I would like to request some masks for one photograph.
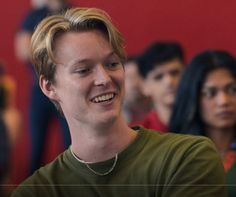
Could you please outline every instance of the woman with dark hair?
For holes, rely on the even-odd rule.
[[[226,51],[213,50],[203,52],[193,58],[183,74],[182,78],[180,82],[172,115],[170,122],[170,130],[179,133],[184,133],[207,136],[215,143],[216,147],[221,155],[224,165],[225,170],[227,173],[227,180],[228,184],[236,184],[236,62],[235,58]],[[229,187],[229,196],[236,196],[236,186]]]

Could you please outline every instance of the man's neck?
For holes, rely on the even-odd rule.
[[[106,128],[106,131],[102,130],[96,129],[77,127],[77,131],[71,129],[72,141],[72,150],[77,157],[87,162],[98,162],[107,160],[115,156],[115,155],[123,150],[133,141],[137,134],[136,132],[129,128],[124,120],[115,122],[110,128]],[[79,130],[78,132],[78,128],[80,128]]]
[[[171,115],[172,110],[172,106],[156,105],[155,106],[155,110],[158,115],[158,116],[160,120],[163,124],[167,125],[169,124],[169,120]]]

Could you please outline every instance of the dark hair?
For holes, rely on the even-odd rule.
[[[208,50],[210,51],[205,51],[195,56],[185,70],[180,81],[171,118],[169,124],[170,131],[180,133],[186,133],[200,135],[205,135],[205,127],[202,120],[200,116],[199,108],[200,92],[208,74],[213,71],[217,69],[222,68],[228,70],[236,80],[236,61],[234,57],[226,51],[216,50]]]
[[[183,50],[180,44],[176,42],[156,42],[152,44],[151,44],[138,59],[139,69],[141,76],[145,78],[149,72],[153,70],[154,68],[160,64],[168,62],[177,58],[182,62],[184,62],[184,57]]]

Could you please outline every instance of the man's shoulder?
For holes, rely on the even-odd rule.
[[[68,162],[66,161],[67,159],[68,150],[66,150],[58,156],[57,157],[57,158],[48,164],[42,167],[36,171],[35,172],[29,179],[29,181],[31,180],[33,181],[34,179],[40,181],[47,181],[48,178],[49,183],[52,176],[53,177],[63,170],[67,164]]]
[[[148,133],[149,137],[149,143],[153,143],[158,145],[160,147],[164,147],[168,148],[168,150],[172,149],[176,150],[177,149],[183,149],[187,150],[191,147],[200,147],[198,148],[210,147],[214,149],[215,149],[215,147],[211,140],[209,138],[202,136],[191,135],[185,134],[178,134],[169,132],[165,133],[162,133],[155,130],[147,129],[143,128],[143,131]]]
[[[22,182],[15,190],[12,195],[13,196],[29,196],[37,190],[39,189],[40,192],[44,192],[45,189],[46,193],[51,190],[50,189],[55,183],[54,178],[58,179],[64,175],[63,171],[65,163],[65,153],[66,155],[68,150],[66,150],[55,159],[55,160],[48,164],[35,171],[32,175]]]
[[[163,133],[163,132],[153,129],[150,129],[140,126],[136,126],[139,127],[144,131],[149,133],[154,137],[156,137],[164,140],[165,139],[174,140],[187,141],[189,140],[200,141],[198,140],[203,141],[211,141],[208,137],[196,135],[188,134],[182,134],[170,132]]]

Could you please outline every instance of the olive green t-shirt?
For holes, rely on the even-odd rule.
[[[164,197],[225,197],[225,176],[223,167],[219,156],[216,151],[214,146],[210,140],[204,137],[199,137],[187,135],[182,135],[170,133],[163,134],[142,128],[137,126],[138,134],[136,138],[126,149],[119,153],[115,167],[110,173],[104,176],[97,175],[89,169],[85,164],[80,162],[74,157],[69,149],[60,155],[51,163],[41,168],[19,186],[12,195],[14,197],[26,197],[31,196],[48,197],[46,196],[55,197],[73,196],[84,197]],[[88,165],[94,170],[101,173],[109,170],[114,163],[115,159]]]

